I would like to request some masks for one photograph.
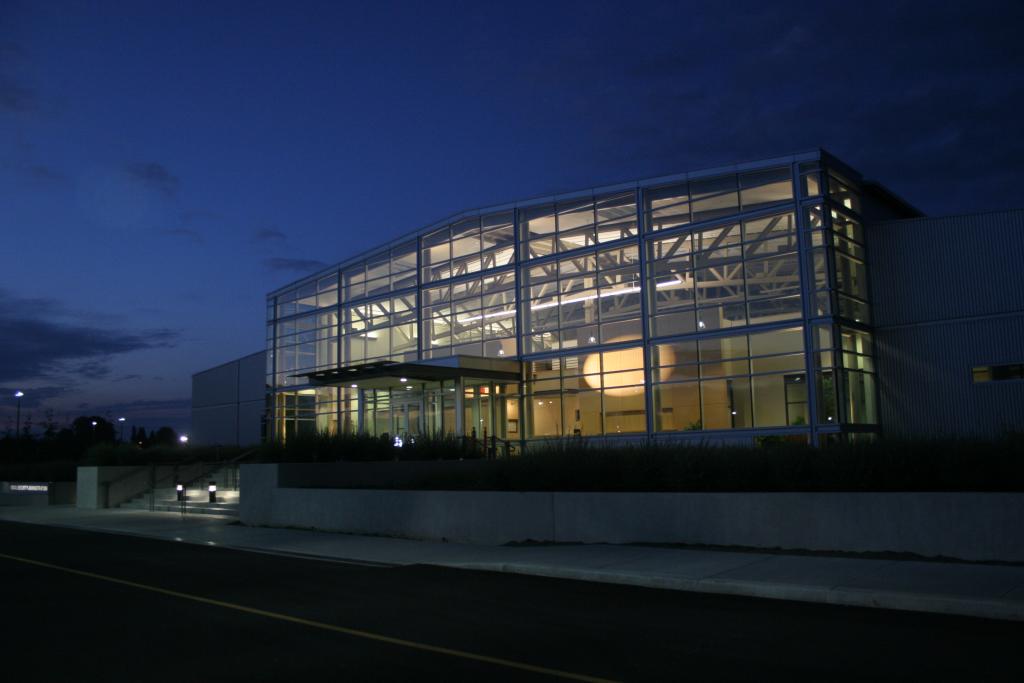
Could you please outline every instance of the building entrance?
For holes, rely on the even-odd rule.
[[[345,416],[344,431],[391,437],[445,436],[474,438],[482,442],[484,438],[518,440],[522,438],[519,416],[521,364],[514,360],[501,360],[468,356],[456,356],[437,360],[406,363],[382,361],[304,374],[320,390],[332,393],[334,387],[343,387],[334,395],[345,398],[345,402],[338,401],[336,410]]]
[[[463,436],[480,440],[494,436],[500,439],[519,439],[518,398],[513,395],[515,385],[504,384],[486,380],[467,379],[460,382],[456,380],[421,383],[403,383],[393,388],[360,390],[362,408],[362,431],[377,436],[403,436],[438,435]]]

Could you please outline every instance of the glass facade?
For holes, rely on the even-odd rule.
[[[878,412],[861,192],[855,174],[823,154],[811,153],[717,173],[699,173],[477,213],[430,227],[400,242],[274,293],[267,301],[268,383],[273,387],[272,418],[276,437],[318,432],[422,433],[437,432],[527,440],[553,437],[724,433],[773,434],[815,439],[819,433],[876,429]],[[519,381],[500,381],[463,372],[458,378],[423,381],[395,378],[364,387],[338,379],[333,386],[311,386],[308,373],[352,368],[380,362],[435,363],[452,356],[519,361]]]

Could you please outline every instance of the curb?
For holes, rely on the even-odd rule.
[[[1011,621],[1024,621],[1024,601],[976,599],[934,594],[914,594],[890,591],[878,591],[852,588],[714,579],[689,579],[666,576],[634,575],[597,570],[571,569],[541,565],[506,563],[431,563],[449,567],[577,580],[698,593],[740,596],[843,606],[873,608]]]
[[[701,579],[649,574],[641,575],[595,569],[578,569],[539,564],[506,562],[448,562],[435,560],[415,563],[426,565],[471,570],[507,573],[697,593],[739,596],[840,606],[873,608],[1008,621],[1024,621],[1024,600],[984,599],[935,594],[874,590],[848,587],[720,579],[711,577]],[[325,555],[267,549],[249,546],[217,543],[220,548],[303,559],[381,567],[402,566],[402,563],[387,563],[351,558],[338,558]],[[62,523],[3,519],[10,522],[56,527],[96,533],[103,533],[207,546],[213,544],[150,533]],[[220,516],[206,515],[196,521],[213,521]]]
[[[397,563],[382,562],[358,559],[340,558],[331,556],[262,548],[249,546],[201,541],[142,532],[79,525],[32,521],[16,521],[0,517],[0,521],[58,528],[139,538],[206,547],[213,547],[231,550],[299,559],[337,563],[341,564],[383,568],[403,566]],[[213,515],[205,515],[205,517],[217,519],[235,519],[231,516]]]

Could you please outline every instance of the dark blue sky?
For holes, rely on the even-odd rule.
[[[25,409],[37,423],[49,407],[59,421],[85,412],[127,416],[131,422],[187,428],[191,373],[261,348],[264,337],[264,294],[308,272],[463,209],[541,194],[825,147],[932,215],[1024,206],[1024,138],[1019,130],[1024,104],[1024,2],[701,3],[497,3],[27,2],[0,0],[0,391],[26,390]],[[0,401],[0,430],[13,418],[13,399]]]

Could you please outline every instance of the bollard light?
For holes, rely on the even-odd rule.
[[[209,503],[216,503],[216,498],[217,487],[215,481],[210,481],[208,486],[209,498]]]
[[[176,484],[177,500],[182,502],[185,498],[184,485],[180,483]]]

